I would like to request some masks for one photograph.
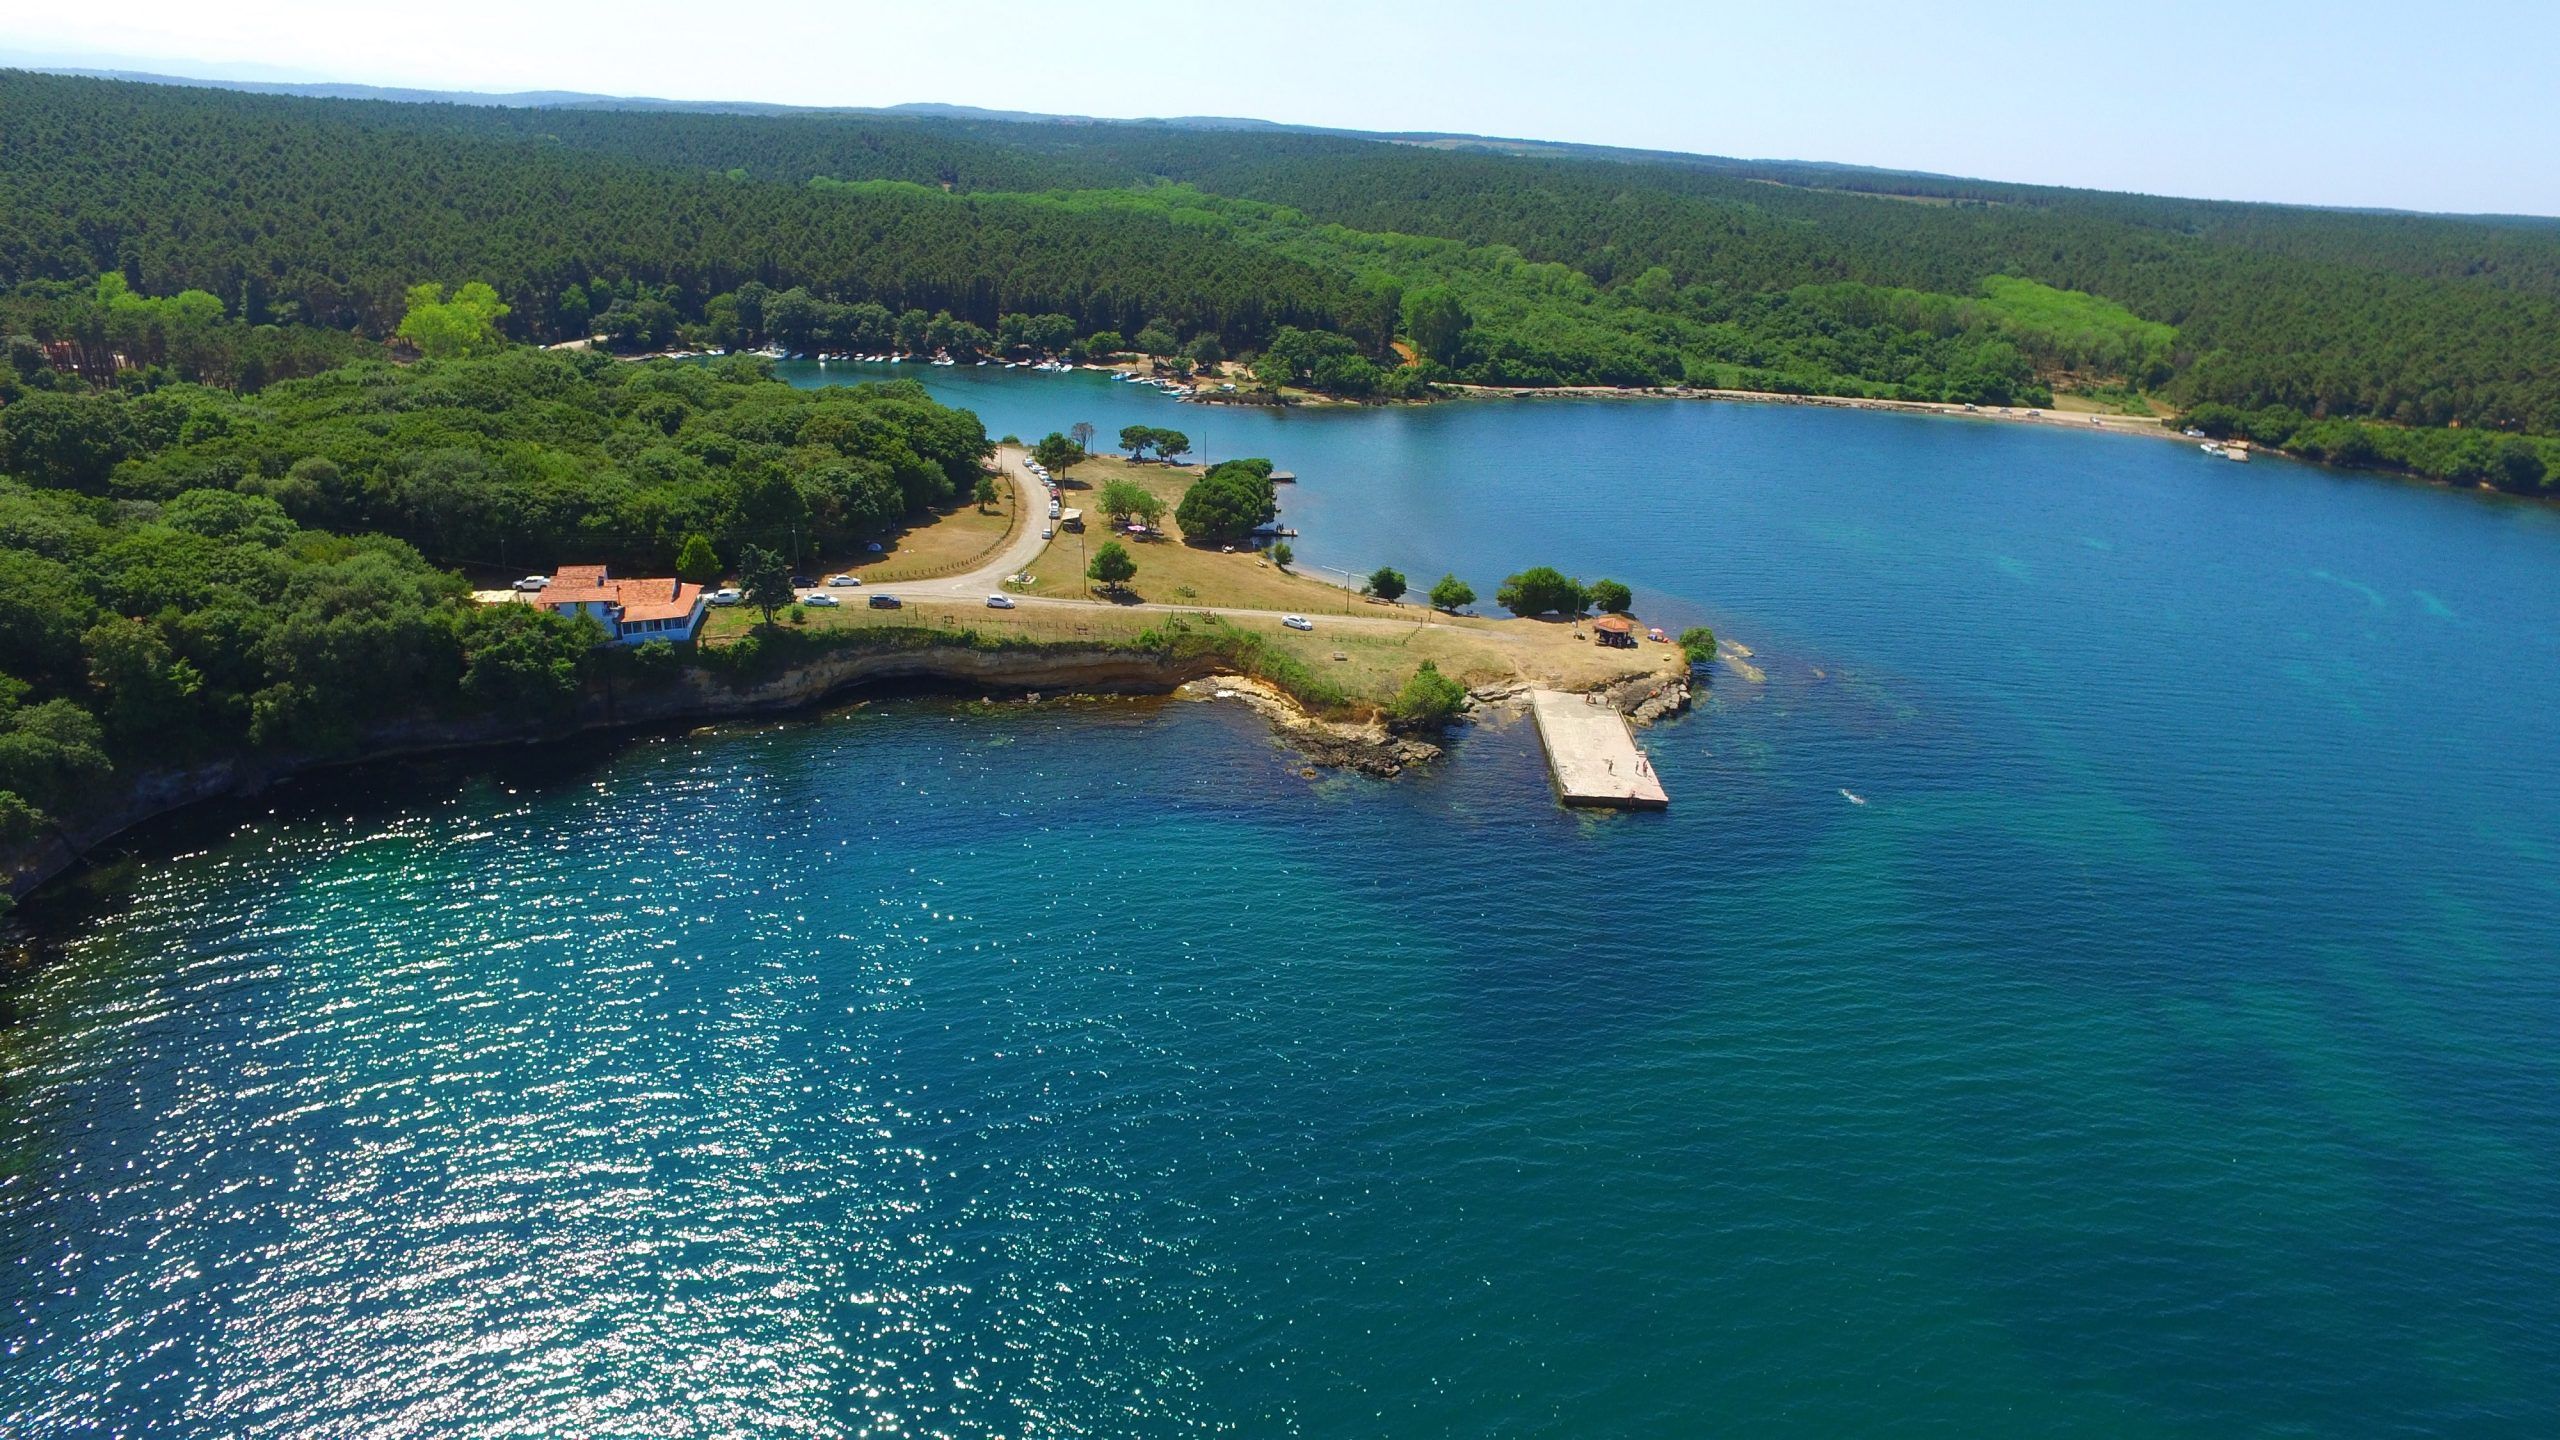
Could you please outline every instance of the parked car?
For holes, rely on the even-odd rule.
[[[794,574],[789,577],[789,583],[796,588],[807,588],[817,583],[806,575]]]
[[[1044,526],[1042,533],[1042,538],[1046,540],[1054,538],[1055,532],[1055,526]]]
[[[1303,615],[1293,614],[1283,615],[1281,622],[1285,627],[1301,631],[1311,631],[1314,627],[1312,621]]]
[[[513,582],[513,589],[520,592],[538,592],[546,588],[550,582],[549,577],[541,575],[530,575]]]
[[[830,586],[858,586],[861,582],[859,577],[849,573],[839,573],[829,577],[826,583]]]
[[[898,597],[889,594],[875,593],[868,597],[869,608],[884,609],[900,608],[902,603]]]
[[[1012,609],[1017,607],[1014,599],[1007,595],[999,593],[988,595],[986,599],[987,608],[1002,609]]]
[[[713,592],[709,598],[709,604],[716,606],[735,606],[743,602],[743,591],[734,587],[724,587]]]
[[[841,602],[836,596],[822,591],[812,591],[803,597],[803,603],[810,606],[825,607],[831,608],[840,606]]]

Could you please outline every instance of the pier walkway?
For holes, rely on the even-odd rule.
[[[1531,692],[1532,711],[1558,794],[1567,806],[1659,809],[1668,807],[1669,799],[1649,761],[1637,747],[1627,722],[1614,708],[1582,695],[1539,688]]]

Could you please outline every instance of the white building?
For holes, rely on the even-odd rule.
[[[708,612],[706,588],[670,578],[612,579],[606,566],[562,566],[534,602],[558,614],[586,614],[601,623],[611,644],[637,645],[656,638],[678,643],[695,639]]]

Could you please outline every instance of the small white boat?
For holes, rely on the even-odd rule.
[[[2221,458],[2226,455],[2226,447],[2219,442],[2207,441],[2198,446],[2205,455]]]

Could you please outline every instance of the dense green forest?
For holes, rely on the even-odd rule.
[[[474,606],[452,563],[601,559],[667,572],[688,537],[707,537],[727,560],[749,543],[786,552],[849,542],[967,497],[989,445],[975,416],[934,404],[912,383],[805,392],[769,379],[760,360],[627,365],[600,355],[514,348],[487,357],[399,366],[373,360],[246,394],[186,383],[99,390],[50,370],[0,377],[0,845],[17,841],[102,794],[118,767],[260,751],[326,753],[355,743],[365,726],[424,714],[566,706],[595,664],[590,627],[523,606]]]
[[[2159,199],[1814,166],[1641,157],[1511,155],[1302,133],[826,115],[740,115],[310,100],[0,72],[0,285],[121,278],[137,296],[212,295],[238,328],[393,333],[418,282],[489,281],[514,339],[549,341],[599,330],[640,349],[681,338],[808,348],[1059,348],[1059,342],[1254,359],[1257,375],[1354,395],[1405,395],[1426,384],[1666,384],[1987,403],[2043,403],[2063,388],[2138,407],[2145,396],[2236,433],[2326,436],[2313,447],[2344,460],[2517,485],[2496,435],[2560,436],[2560,226]],[[2560,451],[2547,437],[2528,447],[2546,473]]]

